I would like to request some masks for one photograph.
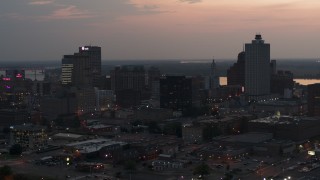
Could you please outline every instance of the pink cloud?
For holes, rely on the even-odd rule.
[[[1,15],[0,14],[0,18],[12,19],[19,20],[25,20],[27,17],[28,19],[28,17],[20,15],[21,14],[15,13],[9,13]]]
[[[79,19],[90,18],[95,17],[95,15],[87,10],[82,10],[73,5],[68,5],[70,6],[63,7],[52,12],[50,15],[41,17],[40,19],[45,20],[66,19],[64,20],[75,19]]]
[[[40,1],[33,1],[28,4],[32,5],[44,5],[51,4],[55,1],[51,0],[44,0]]]

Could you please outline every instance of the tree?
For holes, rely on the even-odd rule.
[[[131,123],[134,127],[135,126],[142,125],[144,123],[140,120],[136,120]]]
[[[129,160],[125,162],[124,166],[125,170],[134,171],[136,169],[136,165],[135,161],[131,160]]]
[[[0,177],[1,179],[5,177],[5,176],[9,176],[12,175],[12,170],[10,166],[5,165],[5,166],[0,167]]]
[[[79,128],[81,124],[80,125],[80,121],[79,116],[75,116],[72,120],[71,123],[71,127],[78,128]]]
[[[210,171],[210,169],[208,165],[204,163],[202,163],[202,164],[196,167],[195,168],[193,172],[194,175],[200,175],[202,177],[205,175],[211,174],[210,173],[209,169]]]
[[[15,145],[11,146],[10,150],[10,154],[13,155],[21,155],[22,151],[22,146],[19,144],[13,144]]]
[[[169,135],[176,135],[178,137],[182,137],[182,124],[179,122],[172,122],[174,123],[169,123],[164,126],[163,130],[164,134]]]
[[[230,170],[230,166],[231,165],[227,164],[226,169],[228,172]]]
[[[132,172],[136,170],[136,162],[132,160],[127,160],[129,161],[126,161],[124,165],[124,169],[128,171],[130,176],[130,180],[131,178],[131,174],[134,173]]]
[[[203,140],[206,141],[211,141],[213,137],[215,137],[221,135],[221,131],[217,125],[215,124],[213,125],[204,127],[203,132]]]
[[[9,134],[10,132],[10,128],[9,127],[5,127],[4,129],[3,127],[3,133],[5,134]]]
[[[150,133],[158,134],[161,133],[162,130],[161,129],[156,121],[149,121],[151,122],[147,123],[148,128]]]
[[[229,173],[226,173],[223,179],[224,180],[232,180],[233,178],[233,174],[231,172],[227,172]]]

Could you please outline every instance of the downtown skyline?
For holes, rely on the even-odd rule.
[[[65,1],[61,0],[28,0],[24,1],[12,0],[1,3],[0,12],[0,21],[2,25],[0,32],[3,36],[0,44],[1,54],[0,61],[46,60],[60,60],[63,54],[74,51],[74,47],[86,45],[96,45],[102,47],[102,59],[209,59],[213,56],[217,59],[234,59],[241,50],[244,43],[250,42],[256,33],[261,33],[266,41],[271,44],[271,58],[279,59],[292,58],[319,58],[318,48],[320,40],[317,34],[320,28],[320,23],[314,20],[319,19],[320,13],[316,11],[320,6],[320,2],[312,0],[302,1],[292,1],[288,0],[261,2],[250,0],[239,1],[231,0],[223,2],[215,0],[99,0],[92,1],[80,0]]]

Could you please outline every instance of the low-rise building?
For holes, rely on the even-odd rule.
[[[10,145],[19,144],[20,144],[22,148],[24,151],[31,150],[36,150],[41,149],[47,146],[48,144],[48,138],[47,133],[45,127],[41,126],[32,125],[28,124],[23,124],[25,125],[12,126],[10,134]]]
[[[203,127],[201,126],[194,126],[191,124],[186,124],[182,126],[182,136],[184,143],[188,144],[191,143],[198,143],[203,142]]]
[[[248,121],[248,130],[256,132],[266,132],[273,133],[274,139],[282,139],[296,141],[302,141],[320,135],[320,118],[318,117],[293,116],[288,116],[274,115],[276,116],[271,116]]]
[[[279,100],[269,101],[259,102],[252,105],[251,107],[251,111],[260,112],[266,112],[272,114],[276,113],[274,112],[279,112],[284,115],[301,115],[306,113],[307,111],[307,103],[299,100],[289,99],[277,99]]]

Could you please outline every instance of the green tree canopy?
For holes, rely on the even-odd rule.
[[[150,121],[150,122],[146,124],[148,126],[150,134],[151,133],[157,134],[161,133],[162,130],[161,129],[156,121]]]
[[[206,141],[211,141],[213,137],[215,137],[221,135],[221,131],[220,130],[217,126],[218,125],[212,124],[214,125],[211,125],[204,127],[203,132],[203,140]]]
[[[1,167],[0,168],[0,177],[1,179],[6,176],[12,175],[13,172],[12,171],[11,167],[6,165]]]
[[[201,175],[203,177],[205,175],[211,174],[210,173],[210,168],[207,164],[203,163],[202,164],[196,167],[195,168],[193,172],[194,175]]]
[[[4,129],[3,127],[3,133],[5,134],[9,134],[10,132],[10,128],[9,127],[5,127]]]
[[[178,137],[182,137],[182,126],[181,122],[172,122],[174,123],[169,123],[164,126],[163,130],[164,134],[169,135],[176,135]]]
[[[13,155],[21,155],[22,151],[22,146],[19,144],[15,144],[11,146],[10,150],[10,154]]]
[[[136,170],[136,162],[132,160],[129,160],[125,162],[124,167],[125,170],[133,171]]]

